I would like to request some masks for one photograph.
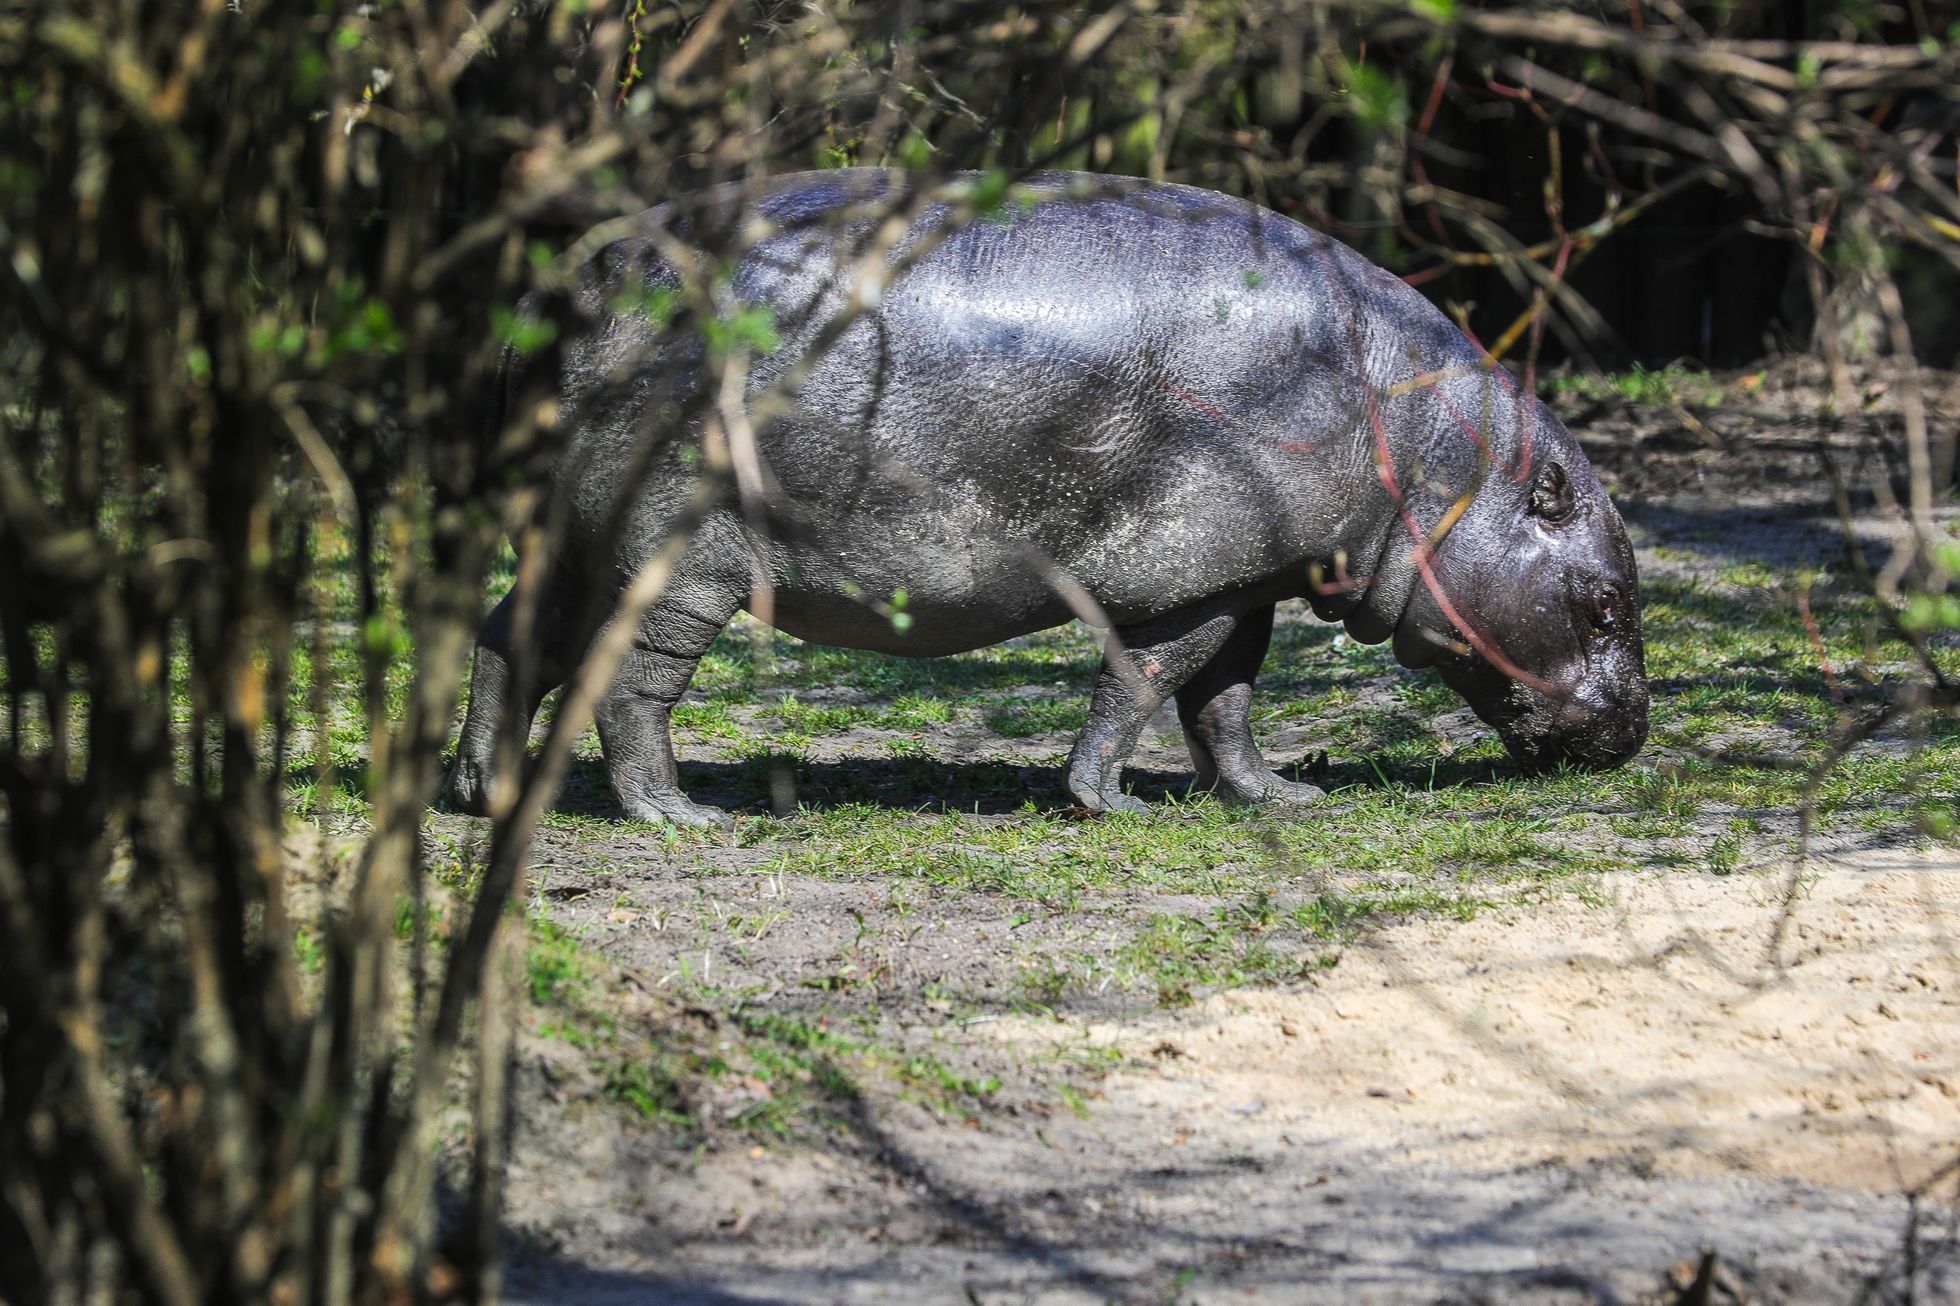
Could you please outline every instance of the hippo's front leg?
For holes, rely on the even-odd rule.
[[[1149,805],[1121,791],[1121,773],[1151,715],[1226,647],[1243,618],[1236,612],[1188,608],[1138,625],[1117,628],[1106,651],[1087,720],[1071,751],[1068,766],[1067,789],[1082,805],[1092,810],[1146,813]],[[1118,657],[1127,665],[1119,670]]]
[[[633,642],[595,713],[603,755],[613,789],[627,817],[685,825],[729,827],[734,822],[724,811],[694,803],[681,792],[670,730],[671,711],[685,691],[700,660],[743,601],[739,594],[713,596],[714,615],[705,615],[701,607],[663,600],[647,612]]]
[[[1275,610],[1269,604],[1245,615],[1224,645],[1176,694],[1178,709],[1200,789],[1213,791],[1224,801],[1251,804],[1305,804],[1325,797],[1324,791],[1313,785],[1286,781],[1274,773],[1259,752],[1252,735],[1249,717],[1253,683],[1268,651]]]
[[[476,646],[467,713],[446,789],[455,811],[488,816],[493,810],[493,794],[500,767],[521,759],[532,722],[545,695],[562,683],[572,658],[571,625],[562,615],[568,608],[557,591],[547,590],[533,642],[537,655],[529,686],[519,687],[516,669],[518,658],[513,644],[517,594],[513,591],[498,603],[480,629]]]

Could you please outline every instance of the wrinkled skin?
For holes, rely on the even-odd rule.
[[[1634,560],[1621,521],[1573,439],[1542,404],[1483,367],[1477,350],[1420,294],[1325,235],[1246,203],[1191,188],[1057,174],[1034,183],[1041,201],[963,226],[907,270],[816,364],[785,414],[758,430],[759,453],[779,487],[760,547],[733,495],[702,521],[596,714],[611,783],[629,816],[694,824],[727,822],[679,791],[668,717],[716,634],[744,607],[806,641],[917,656],[953,654],[1060,624],[1076,615],[1051,581],[1058,571],[1081,587],[1113,624],[1115,637],[1068,765],[1068,790],[1092,810],[1137,810],[1121,771],[1150,715],[1174,697],[1201,787],[1242,803],[1307,803],[1321,791],[1274,775],[1255,748],[1247,713],[1279,600],[1300,596],[1365,643],[1391,639],[1400,662],[1436,668],[1528,767],[1620,765],[1643,743],[1648,709]],[[669,402],[701,372],[695,332],[657,344],[643,318],[615,313],[620,288],[674,284],[645,239],[614,245],[583,301],[593,329],[568,352],[563,384],[570,431],[557,479],[571,509],[575,565],[627,577],[672,534],[698,478],[699,430],[667,440],[642,477],[632,467],[650,405]],[[745,257],[728,289],[732,303],[771,307],[784,345],[754,364],[748,394],[767,389],[845,301],[871,221],[844,212],[902,179],[853,170],[780,178],[755,208],[781,230]],[[589,577],[562,577],[542,596],[537,685],[514,704],[509,598],[485,623],[450,796],[465,811],[488,806],[497,733],[528,723],[540,696],[568,673],[593,634],[574,597]],[[608,513],[623,500],[626,529],[601,553]],[[944,208],[926,208],[907,242],[942,225]],[[909,623],[893,621],[889,598],[902,589]]]

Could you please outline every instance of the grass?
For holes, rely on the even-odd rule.
[[[1400,670],[1388,652],[1303,620],[1279,625],[1255,703],[1255,727],[1286,760],[1327,753],[1312,777],[1330,796],[1297,816],[1243,811],[1180,792],[1177,776],[1133,775],[1152,813],[1077,820],[1059,780],[1063,754],[1083,719],[1099,659],[1095,637],[1075,627],[931,662],[807,646],[743,621],[718,639],[673,721],[689,787],[741,814],[734,837],[620,821],[589,734],[563,796],[543,822],[558,875],[651,877],[664,891],[660,1003],[691,1002],[719,1022],[712,1031],[619,1010],[613,966],[574,925],[532,914],[524,964],[535,1033],[579,1050],[597,1096],[661,1129],[784,1138],[845,1126],[865,1091],[895,1094],[956,1117],[981,1111],[1000,1085],[966,1068],[957,1047],[893,1036],[888,1003],[923,1000],[936,1015],[903,1019],[955,1040],[960,1021],[1092,1001],[1177,1007],[1222,988],[1308,984],[1369,929],[1417,915],[1449,920],[1552,894],[1596,900],[1602,873],[1639,868],[1729,876],[1788,855],[1811,772],[1845,722],[1874,708],[1908,651],[1886,638],[1871,601],[1823,579],[1808,591],[1816,632],[1806,626],[1791,576],[1744,557],[1714,567],[1666,565],[1642,587],[1653,705],[1650,747],[1626,770],[1521,778],[1487,730],[1465,737],[1462,705],[1437,679]],[[1871,845],[1954,837],[1960,731],[1946,719],[1850,755],[1814,787],[1819,831]],[[288,793],[295,806],[357,820],[365,807],[360,714],[337,705],[326,732],[337,772],[323,789],[310,766],[294,770]],[[755,883],[822,887],[854,904],[833,947],[820,920],[779,901],[700,909]],[[950,922],[984,925],[962,939],[969,965],[919,978],[904,949]],[[1601,381],[1633,402],[1693,402],[1694,376],[1663,373]],[[353,686],[358,654],[336,648],[335,675]],[[1721,542],[1678,539],[1675,561]],[[795,801],[772,816],[787,780]]]
[[[1677,404],[1707,407],[1719,404],[1725,395],[1722,384],[1706,370],[1682,365],[1675,365],[1653,370],[1636,365],[1632,370],[1618,373],[1581,373],[1543,378],[1538,389],[1546,399],[1566,397],[1588,400],[1618,399],[1643,407],[1668,406]]]
[[[747,1008],[739,1001],[684,1008],[679,1000],[623,1006],[615,996],[625,987],[617,966],[544,911],[528,912],[524,967],[531,1032],[584,1053],[592,1093],[646,1122],[695,1135],[714,1129],[741,1131],[758,1138],[795,1138],[850,1122],[850,1108],[872,1082],[932,1109],[965,1118],[1001,1087],[997,1078],[968,1076],[925,1052],[890,1048],[868,1033],[840,1033],[825,1014],[805,1016]],[[753,917],[717,916],[717,927],[736,937],[761,938],[782,918],[779,913]]]
[[[1848,669],[1901,663],[1907,651],[1880,638],[1871,601],[1841,589],[1812,591],[1813,638],[1783,577],[1743,561],[1694,580],[1660,579],[1645,586],[1650,673],[1655,690],[1651,749],[1637,765],[1620,771],[1520,778],[1492,738],[1463,742],[1438,720],[1462,706],[1440,682],[1399,671],[1388,654],[1309,623],[1280,626],[1255,713],[1259,730],[1310,729],[1332,754],[1318,780],[1331,796],[1297,819],[1237,810],[1170,792],[1148,816],[1072,821],[1056,785],[1059,750],[1035,759],[1035,799],[1007,802],[1028,785],[1025,764],[936,760],[926,748],[895,758],[851,742],[849,761],[813,764],[806,746],[824,730],[885,730],[899,694],[936,706],[936,720],[1012,746],[1030,739],[1057,750],[1080,722],[1097,658],[1087,632],[1053,632],[934,664],[802,647],[779,637],[736,632],[723,640],[713,698],[760,736],[780,721],[796,733],[767,736],[770,761],[792,766],[803,806],[791,815],[746,820],[739,841],[767,855],[739,873],[896,887],[920,901],[996,903],[1024,935],[1015,945],[1019,1000],[1039,1006],[1091,994],[1132,993],[1175,1005],[1213,987],[1297,982],[1337,957],[1342,943],[1374,922],[1417,914],[1461,918],[1524,895],[1590,892],[1599,873],[1646,866],[1728,875],[1787,853],[1813,767],[1845,720],[1876,702],[1876,692]],[[1854,753],[1815,786],[1821,828],[1894,843],[1953,831],[1951,794],[1960,793],[1960,734],[1951,722],[1930,722],[1919,749],[1873,748]],[[862,966],[836,970],[825,993],[876,992]],[[762,788],[751,761],[720,777],[725,789]],[[1203,900],[1198,910],[1136,909],[1140,899]],[[764,666],[782,698],[766,704],[752,676]],[[759,759],[765,745],[752,741],[725,754]],[[802,697],[855,691],[848,706]]]

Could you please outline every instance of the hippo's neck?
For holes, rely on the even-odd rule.
[[[1348,547],[1350,557],[1374,560],[1365,592],[1343,620],[1355,638],[1373,644],[1393,637],[1398,659],[1408,666],[1428,665],[1438,651],[1458,637],[1441,601],[1431,593],[1461,524],[1494,494],[1502,498],[1534,455],[1534,444],[1570,442],[1547,414],[1533,411],[1533,400],[1473,408],[1474,394],[1409,395],[1391,418],[1406,436],[1394,448],[1399,495],[1383,486],[1375,458],[1367,459],[1369,512],[1358,514],[1364,524]],[[1431,406],[1427,412],[1409,407],[1411,400]],[[1466,510],[1457,502],[1466,493],[1472,497]],[[1451,522],[1438,538],[1438,526]]]
[[[1348,573],[1344,583],[1355,587],[1352,604],[1331,604],[1321,615],[1340,619],[1354,638],[1368,644],[1380,643],[1395,633],[1402,623],[1414,590],[1417,570],[1409,564],[1409,551],[1397,541],[1405,529],[1392,507],[1345,547]]]

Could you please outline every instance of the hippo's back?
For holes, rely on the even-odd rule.
[[[1136,620],[1230,590],[1304,578],[1306,562],[1377,548],[1387,525],[1368,432],[1368,397],[1426,369],[1475,368],[1472,347],[1422,296],[1334,240],[1247,202],[1183,186],[1053,173],[1032,178],[993,213],[951,229],[949,204],[926,205],[890,256],[891,282],[810,370],[788,410],[760,430],[761,451],[789,503],[770,559],[781,626],[815,640],[926,652],[973,646],[1068,619],[1042,568],[1059,566],[1119,620]],[[746,255],[731,286],[737,300],[769,309],[783,348],[754,360],[751,395],[771,389],[847,303],[882,215],[864,213],[904,182],[901,174],[845,170],[780,179],[752,207],[780,230]],[[917,634],[899,634],[838,597],[906,590]],[[962,632],[943,647],[927,647],[933,628]]]

